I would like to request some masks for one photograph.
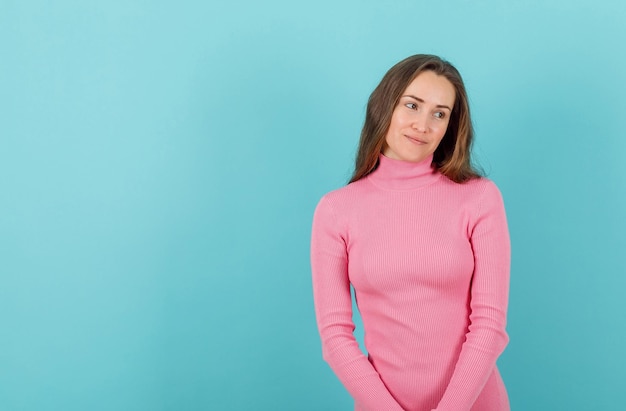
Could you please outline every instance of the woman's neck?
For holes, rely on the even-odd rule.
[[[431,155],[419,162],[412,162],[393,159],[380,154],[378,167],[370,174],[366,177],[375,185],[385,189],[394,190],[410,190],[419,188],[437,181],[441,175],[432,165],[433,156]]]

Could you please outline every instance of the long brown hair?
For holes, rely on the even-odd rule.
[[[394,65],[385,75],[368,100],[365,120],[362,130],[353,173],[350,183],[358,180],[366,176],[377,168],[379,155],[383,149],[387,132],[390,124],[393,112],[402,94],[411,82],[422,72],[431,71],[446,78],[454,87],[456,92],[455,101],[446,133],[434,153],[433,164],[439,171],[453,181],[461,183],[481,176],[471,163],[470,152],[473,139],[473,132],[467,95],[461,75],[453,65],[439,57],[433,55],[419,54],[407,58]]]

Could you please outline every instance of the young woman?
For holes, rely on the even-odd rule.
[[[311,255],[315,309],[325,359],[355,400],[355,409],[373,411],[509,411],[508,397],[495,362],[508,342],[505,326],[509,284],[510,244],[502,197],[494,183],[482,177],[471,167],[470,152],[473,135],[467,96],[461,76],[450,63],[431,55],[415,55],[400,62],[388,71],[369,99],[353,175],[349,185],[325,195],[318,204],[313,220]],[[360,350],[353,334],[351,284],[354,289],[365,332],[366,357]]]

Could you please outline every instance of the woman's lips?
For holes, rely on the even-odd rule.
[[[418,138],[406,135],[404,136],[412,142],[416,144],[422,145],[427,144],[427,142]]]

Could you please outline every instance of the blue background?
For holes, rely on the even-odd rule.
[[[621,408],[626,401],[626,357],[623,350],[626,339],[626,262],[625,74],[626,4],[620,1],[314,1],[214,2],[196,1],[1,1],[0,6],[0,395],[0,410],[349,410],[353,402],[323,360],[313,312],[308,254],[311,216],[322,194],[344,184],[349,177],[367,98],[388,67],[412,53],[436,53],[452,61],[465,77],[477,132],[476,159],[504,192],[513,244],[512,283],[509,316],[510,344],[499,362],[515,410],[589,410]]]

